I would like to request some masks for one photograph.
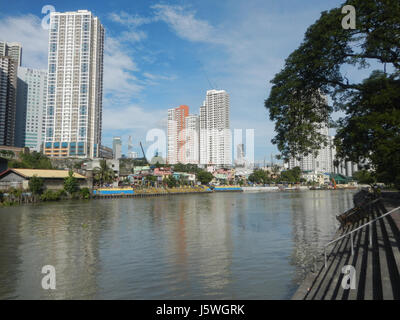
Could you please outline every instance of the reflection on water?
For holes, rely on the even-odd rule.
[[[352,207],[352,191],[312,191],[285,193],[234,193],[191,195],[138,199],[121,199],[50,203],[0,209],[0,299],[286,299],[291,297],[312,262],[312,257],[321,252],[322,246],[332,238],[337,228],[335,215]],[[41,289],[41,268],[45,265],[53,265],[56,269],[56,291]]]

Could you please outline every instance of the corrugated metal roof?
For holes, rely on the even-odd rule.
[[[69,171],[65,170],[61,170],[39,169],[28,169],[12,168],[14,169],[9,169],[25,177],[30,178],[36,175],[37,177],[44,178],[64,178],[68,177],[69,173]],[[86,179],[86,177],[77,173],[72,174],[75,178],[82,179]]]

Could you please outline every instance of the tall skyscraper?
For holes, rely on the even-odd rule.
[[[99,150],[101,143],[102,117],[103,69],[104,39],[104,29],[97,17],[87,10],[78,10],[80,11],[63,13],[51,12],[50,19],[48,65],[48,86],[46,111],[45,154],[51,157],[64,157],[97,158],[99,154]]]
[[[326,137],[327,141],[327,145],[322,145],[318,151],[318,155],[316,156],[312,154],[305,155],[301,155],[298,159],[294,157],[289,159],[289,170],[297,166],[303,171],[311,171],[324,172],[329,173],[334,171],[333,163],[336,152],[333,142],[333,137],[329,136],[329,130],[327,126],[323,126],[318,132]]]
[[[236,154],[235,165],[240,166],[244,166],[245,164],[245,157],[244,148],[244,144],[238,144],[237,147]]]
[[[185,133],[185,162],[192,164],[199,164],[200,139],[199,134],[200,130],[199,117],[198,115],[188,115],[185,120],[186,124],[185,123],[186,128]]]
[[[22,48],[21,44],[14,42],[10,42],[0,41],[0,56],[8,56],[17,62],[17,67],[21,66],[22,58]]]
[[[18,70],[17,109],[16,118],[15,145],[19,147],[28,147],[32,150],[40,152],[44,139],[45,127],[47,83],[47,71],[21,67]]]
[[[18,66],[17,61],[9,56],[0,55],[0,145],[14,146],[15,142],[15,131],[16,109],[16,101],[17,79]]]
[[[113,137],[113,156],[116,161],[122,157],[122,142],[121,137],[117,136]]]
[[[168,146],[168,153],[167,160],[169,164],[186,163],[186,152],[185,139],[186,119],[189,115],[189,107],[185,105],[181,105],[180,107],[174,108],[168,110],[167,138]]]
[[[232,153],[231,149],[232,139],[230,128],[230,101],[228,93],[224,90],[209,90],[206,95],[206,99],[202,107],[200,107],[200,163],[205,165],[228,166],[232,165]]]

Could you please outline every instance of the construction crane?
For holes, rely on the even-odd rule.
[[[148,165],[149,163],[146,157],[143,147],[141,142],[140,141],[140,145],[142,152],[143,156],[142,160],[145,160]]]

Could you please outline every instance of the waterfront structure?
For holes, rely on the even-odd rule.
[[[7,56],[14,60],[17,64],[18,68],[19,67],[21,66],[22,58],[22,45],[16,42],[10,42],[0,41],[0,56]]]
[[[29,147],[30,150],[40,152],[43,144],[45,131],[45,115],[47,87],[47,71],[35,69],[20,67],[18,72],[16,126],[15,131],[15,145],[19,147]]]
[[[9,146],[15,146],[15,132],[16,110],[16,101],[17,79],[18,66],[17,61],[9,56],[0,55],[0,145]]]
[[[122,157],[122,141],[120,136],[114,136],[113,139],[113,156],[116,161]]]
[[[228,93],[224,90],[208,90],[206,94],[206,100],[200,108],[200,164],[205,165],[230,166],[232,165],[232,160],[231,147],[232,141],[230,129],[230,101]]]
[[[16,188],[25,190],[29,189],[29,180],[35,176],[42,179],[44,184],[44,188],[51,190],[60,190],[64,188],[64,184],[65,178],[69,177],[69,171],[65,170],[32,169],[26,169],[12,168],[0,173],[0,190],[5,190],[11,188]],[[73,173],[73,176],[77,179],[79,187],[89,187],[86,177],[81,175],[77,173]]]
[[[359,201],[354,201],[358,198],[353,199],[355,207],[336,217],[342,224],[335,234],[335,238],[329,242],[329,246],[324,248],[324,263],[319,265],[314,263],[313,271],[307,274],[291,300],[400,300],[399,266],[400,268],[398,241],[391,241],[387,239],[398,239],[400,234],[396,213],[400,209],[398,200],[383,192],[381,199],[370,202],[366,207],[367,200],[363,199],[362,195],[358,194]],[[352,261],[351,268],[358,271],[355,278],[347,282],[348,287],[342,285],[345,283],[343,273],[335,271],[350,269],[348,262]],[[308,231],[304,227],[304,219],[295,225],[301,226],[300,230],[305,235],[311,234],[313,225],[308,226]],[[322,215],[314,215],[315,220],[319,220]],[[305,243],[300,239],[295,239],[295,243]],[[303,262],[305,254],[301,252]],[[311,203],[303,200],[304,204]],[[328,225],[333,223],[327,221]],[[298,219],[295,214],[294,219]],[[312,255],[308,259],[312,260]]]
[[[186,105],[181,105],[180,107],[168,109],[168,113],[167,134],[168,151],[167,160],[168,164],[186,163],[186,144],[185,146],[186,119],[189,115],[189,107]]]
[[[51,12],[50,19],[48,63],[48,89],[47,93],[45,143],[44,153],[51,157],[62,157],[95,158],[99,156],[99,150],[101,143],[102,117],[103,69],[104,39],[104,29],[97,17],[87,10],[77,10],[79,11],[62,13],[56,12]]]

